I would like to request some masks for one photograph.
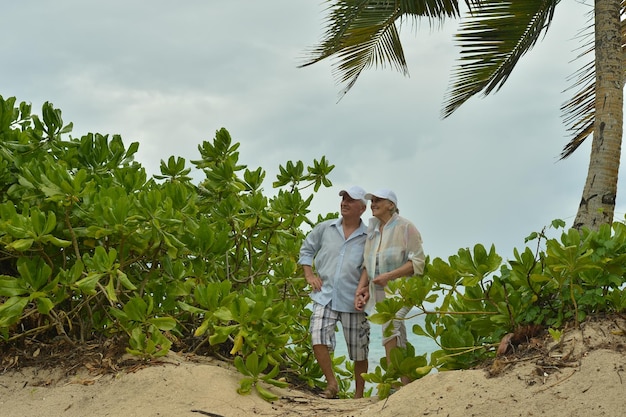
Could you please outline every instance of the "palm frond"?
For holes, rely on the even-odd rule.
[[[335,77],[341,82],[348,83],[342,91],[340,95],[345,95],[352,87],[364,69],[381,66],[382,68],[388,63],[393,66],[404,75],[408,75],[408,69],[396,26],[392,24],[381,29],[380,33],[373,40],[346,48],[337,55],[340,62],[333,72]]]
[[[580,87],[577,93],[561,107],[564,118],[564,122],[568,126],[567,130],[571,133],[572,137],[561,152],[560,159],[564,159],[572,155],[584,142],[587,138],[593,134],[595,122],[595,85],[596,81],[595,72],[595,64],[592,60],[575,73],[576,83],[571,87]],[[585,44],[586,49],[576,58],[578,59],[586,55],[593,54],[595,49],[594,40],[594,20],[593,10],[588,14],[589,25],[580,32],[587,41]],[[626,59],[626,0],[622,0],[620,8],[621,23],[622,51],[623,59]],[[624,75],[626,81],[626,72]]]
[[[460,14],[458,1],[454,0],[423,0],[419,1],[411,0],[398,0],[399,6],[403,13],[418,18],[428,18],[431,24],[435,21],[441,22],[446,18],[460,17]],[[469,9],[475,7],[485,0],[466,0],[466,4]]]
[[[390,66],[408,76],[408,68],[402,47],[396,22],[406,17],[417,19],[425,17],[431,20],[442,20],[446,17],[454,17],[459,15],[458,0],[334,0],[327,9],[329,14],[326,20],[327,26],[323,39],[319,45],[308,51],[308,60],[299,67],[307,66],[333,56],[337,59],[333,72],[336,79],[347,86],[342,91],[343,95],[353,86],[364,69]],[[478,1],[483,0],[471,0],[471,3]]]
[[[445,118],[450,115],[471,97],[480,92],[486,95],[493,91],[497,91],[506,81],[520,58],[534,46],[542,34],[546,33],[553,18],[555,8],[560,0],[485,0],[467,14],[467,19],[462,22],[457,38],[461,49],[461,63],[453,69],[453,78],[452,87],[446,97],[446,103],[441,115]]]
[[[583,46],[582,52],[578,55],[576,59],[581,59],[586,56],[591,56],[591,59],[587,62],[571,77],[574,81],[573,85],[568,89],[578,88],[577,93],[563,105],[560,110],[561,110],[567,130],[573,136],[561,152],[560,159],[564,159],[573,154],[584,141],[588,137],[593,134],[595,115],[595,84],[596,80],[594,56],[594,31],[593,14],[591,11],[588,18],[589,24],[579,32],[581,39],[585,40]]]

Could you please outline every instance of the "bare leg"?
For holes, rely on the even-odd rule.
[[[336,393],[338,390],[338,383],[335,375],[332,368],[332,363],[328,346],[320,344],[316,345],[313,345],[314,354],[319,365],[324,374],[327,381],[327,390]]]
[[[384,345],[385,349],[387,362],[389,363],[390,359],[391,350],[397,347],[397,338],[394,338],[390,340]]]
[[[368,369],[368,359],[360,361],[355,361],[354,365],[355,381],[355,393],[354,398],[363,398],[364,392],[364,388],[365,382],[361,374],[367,373]]]

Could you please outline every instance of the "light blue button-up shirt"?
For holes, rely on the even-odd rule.
[[[363,252],[367,234],[367,228],[362,221],[359,228],[355,230],[349,238],[345,240],[342,224],[342,218],[325,221],[315,226],[305,239],[300,251],[299,264],[313,266],[316,273],[321,279],[323,284],[320,291],[313,291],[310,295],[311,299],[322,305],[326,305],[331,301],[333,310],[343,312],[358,312],[354,307],[354,297],[360,278],[363,261]]]

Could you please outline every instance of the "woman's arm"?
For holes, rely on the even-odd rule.
[[[374,284],[381,286],[386,286],[388,282],[402,277],[412,276],[414,271],[413,262],[412,260],[408,260],[408,261],[398,268],[388,272],[379,275],[373,279]]]

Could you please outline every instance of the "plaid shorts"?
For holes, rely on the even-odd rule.
[[[334,352],[336,344],[335,334],[335,330],[337,322],[341,322],[349,356],[351,361],[360,361],[368,359],[370,334],[370,325],[366,314],[362,312],[348,313],[350,312],[340,312],[333,310],[330,304],[324,306],[314,302],[312,316],[311,314],[309,331],[310,331],[313,345],[328,345],[329,351]]]

